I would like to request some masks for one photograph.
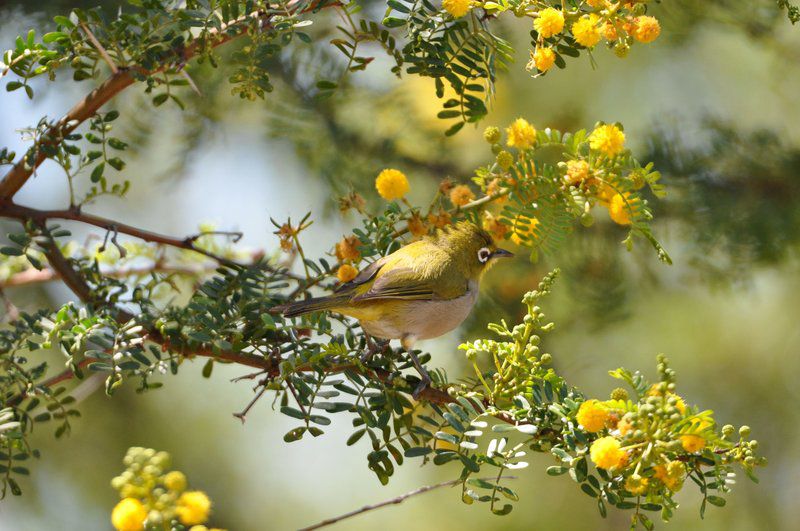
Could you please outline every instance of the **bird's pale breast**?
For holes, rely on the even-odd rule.
[[[412,336],[418,339],[428,339],[440,336],[454,329],[461,324],[470,312],[477,298],[478,292],[478,282],[470,282],[468,289],[463,296],[447,300],[383,300],[378,304],[372,304],[359,308],[348,308],[341,311],[358,319],[366,332],[372,336],[383,339],[395,339]]]

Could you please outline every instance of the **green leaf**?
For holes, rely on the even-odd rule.
[[[98,183],[102,177],[104,170],[105,162],[101,162],[92,170],[90,177],[91,182]]]
[[[720,507],[724,507],[726,504],[726,499],[718,496],[710,495],[707,497],[707,501],[713,505]]]
[[[305,420],[306,416],[303,412],[295,408],[288,406],[283,406],[280,408],[280,412],[288,416],[298,419]]]
[[[9,256],[21,256],[24,254],[22,249],[15,247],[5,246],[0,248],[0,253]]]
[[[424,456],[432,452],[432,448],[428,447],[412,447],[405,450],[404,455],[407,457],[415,457]]]

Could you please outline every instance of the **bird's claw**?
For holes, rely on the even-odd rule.
[[[427,389],[431,386],[431,378],[422,378],[419,383],[412,393],[413,400],[418,400],[419,396]]]

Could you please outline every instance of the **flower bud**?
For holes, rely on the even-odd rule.
[[[489,126],[484,130],[483,135],[484,140],[490,144],[495,144],[499,142],[501,138],[501,133],[498,127],[493,126]]]
[[[610,396],[612,400],[623,400],[621,401],[627,400],[629,396],[626,390],[618,387],[612,391]]]
[[[751,431],[750,427],[745,425],[746,426],[742,426],[739,430],[739,433],[740,437],[745,438],[749,437]]]
[[[543,365],[547,365],[551,363],[552,362],[552,358],[551,354],[547,353],[543,353],[540,359],[540,363]]]
[[[509,152],[504,150],[497,153],[496,160],[499,167],[504,170],[508,170],[512,165],[514,160],[513,155]]]
[[[733,434],[735,430],[734,426],[730,425],[731,424],[727,424],[722,427],[721,431],[724,437],[729,437]]]

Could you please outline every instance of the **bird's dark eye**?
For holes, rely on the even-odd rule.
[[[490,258],[492,254],[489,248],[484,247],[479,250],[477,255],[480,263],[486,263]]]

